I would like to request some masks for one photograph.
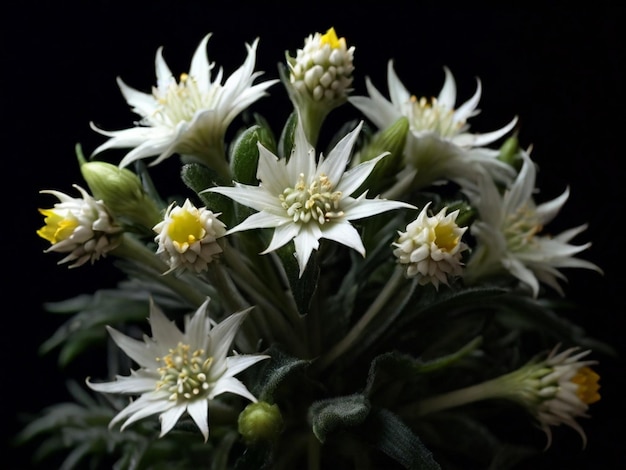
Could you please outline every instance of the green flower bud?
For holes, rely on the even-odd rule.
[[[498,159],[504,162],[509,164],[515,168],[519,170],[521,166],[522,161],[519,155],[520,151],[519,146],[519,141],[516,133],[505,140],[499,150],[499,154]]]
[[[254,444],[262,442],[271,443],[276,440],[283,429],[284,423],[279,407],[275,404],[272,405],[263,401],[249,404],[240,414],[238,420],[238,429],[247,444]]]
[[[130,170],[100,161],[86,161],[78,144],[76,150],[81,172],[95,199],[102,200],[116,217],[129,219],[130,222],[134,222],[146,227],[151,230],[161,219],[161,213],[154,200],[150,198],[144,189],[138,176]]]

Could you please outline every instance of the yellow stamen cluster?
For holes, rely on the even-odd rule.
[[[314,179],[312,183],[307,186],[304,180],[304,174],[300,174],[299,180],[294,187],[285,189],[279,198],[283,207],[294,222],[298,222],[307,223],[311,220],[315,220],[321,225],[332,220],[343,216],[344,212],[340,208],[340,203],[342,196],[342,191],[333,191],[333,185],[326,175],[321,175]]]
[[[596,402],[600,400],[599,388],[600,388],[599,382],[600,376],[589,367],[586,366],[579,369],[576,374],[572,377],[571,382],[577,385],[576,394],[582,402],[588,405]]]
[[[444,107],[439,104],[437,98],[433,97],[430,100],[423,96],[418,100],[416,96],[411,96],[408,116],[412,129],[419,131],[426,130],[433,131],[444,137],[449,137],[457,135],[466,122],[462,121],[454,121],[455,110]]]
[[[36,233],[41,237],[48,241],[53,245],[70,237],[79,224],[78,219],[64,217],[64,215],[53,209],[39,209],[39,212],[45,217],[44,221],[45,225],[40,229]]]
[[[168,226],[167,233],[170,238],[175,249],[180,253],[185,253],[193,243],[203,239],[207,233],[199,216],[199,212],[197,208],[193,208],[189,210],[174,211],[170,214],[171,220]]]
[[[192,352],[187,344],[179,343],[175,349],[170,349],[169,354],[161,358],[157,358],[157,362],[164,364],[157,371],[162,375],[156,386],[157,390],[165,389],[172,394],[168,398],[173,401],[184,400],[190,400],[197,397],[203,396],[206,391],[210,389],[209,374],[213,361],[213,357],[205,357],[207,353],[202,349],[198,349]]]

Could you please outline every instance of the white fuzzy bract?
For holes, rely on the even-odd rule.
[[[207,441],[209,434],[208,409],[210,402],[223,393],[233,393],[254,402],[258,401],[247,388],[235,375],[269,356],[257,354],[245,354],[227,355],[231,345],[249,309],[230,315],[216,325],[207,314],[208,298],[192,316],[186,316],[184,331],[180,331],[174,322],[169,320],[156,304],[151,302],[149,319],[153,337],[144,336],[142,341],[127,336],[111,327],[107,327],[113,341],[140,367],[128,376],[117,376],[113,382],[95,383],[87,379],[87,386],[98,392],[138,396],[116,415],[110,423],[110,428],[123,420],[122,430],[134,422],[155,414],[159,414],[162,436],[169,432],[186,411],[193,420]]]
[[[45,226],[38,230],[36,234],[53,244],[44,252],[54,252],[69,253],[66,257],[59,261],[59,264],[71,262],[70,268],[78,267],[89,261],[93,264],[98,259],[117,247],[121,243],[122,227],[116,222],[103,201],[96,200],[82,188],[77,185],[73,185],[81,194],[82,198],[74,198],[59,191],[51,190],[45,190],[40,192],[56,196],[60,202],[55,204],[52,209],[39,209],[40,213],[45,216]]]

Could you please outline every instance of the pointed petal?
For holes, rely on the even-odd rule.
[[[438,104],[450,110],[454,109],[456,102],[456,84],[453,75],[448,67],[444,66],[445,80],[437,99]]]
[[[335,189],[343,192],[344,195],[349,196],[357,189],[358,189],[371,173],[378,161],[390,154],[388,152],[377,157],[364,162],[345,172],[342,177],[341,180]]]
[[[275,250],[283,246],[289,242],[296,237],[299,233],[301,229],[300,225],[295,223],[291,222],[276,227],[274,231],[273,236],[268,247],[260,254],[266,254]]]
[[[224,393],[232,393],[248,399],[253,402],[257,402],[256,398],[247,388],[241,381],[233,377],[223,377],[216,383],[209,397],[211,399]]]
[[[195,78],[201,91],[206,93],[209,89],[210,81],[210,74],[211,66],[208,59],[206,50],[207,50],[208,41],[213,34],[209,33],[203,37],[192,58],[189,73],[189,75]]]
[[[240,372],[263,360],[271,358],[269,355],[256,355],[247,354],[243,355],[238,355],[230,356],[226,358],[227,369],[226,376],[234,376]]]
[[[410,204],[400,201],[396,201],[376,198],[372,199],[365,198],[365,193],[357,199],[351,201],[343,206],[346,220],[354,220],[374,215],[391,210],[401,208],[416,209],[416,207]]]
[[[397,75],[393,66],[393,61],[389,59],[387,68],[388,74],[388,85],[391,102],[397,107],[401,107],[405,105],[410,99],[410,94]]]
[[[199,400],[201,399],[190,402],[187,407],[187,411],[200,430],[204,438],[205,443],[208,439],[209,435],[208,408],[208,404],[206,400]]]
[[[149,321],[152,333],[152,338],[158,345],[161,350],[166,352],[170,348],[174,348],[180,342],[184,342],[185,339],[183,334],[176,325],[175,322],[169,319],[156,304],[152,299],[150,302],[150,314]]]
[[[349,247],[357,251],[363,256],[365,256],[365,250],[360,236],[357,230],[352,225],[347,222],[343,223],[335,223],[324,225],[323,238],[329,239]]]
[[[222,358],[226,357],[232,343],[241,325],[251,308],[235,313],[227,317],[213,328],[210,333],[211,341],[211,351],[208,355],[217,358]]]
[[[258,211],[268,210],[276,214],[285,213],[277,196],[272,195],[262,187],[235,183],[235,187],[221,187],[209,188],[202,192],[214,192],[225,195],[239,203],[252,208]]]
[[[119,88],[126,101],[132,108],[135,113],[143,117],[152,115],[156,111],[158,104],[152,95],[141,92],[125,84],[122,79],[118,77],[117,82]]]
[[[185,410],[186,406],[182,405],[177,405],[167,410],[160,414],[159,418],[161,425],[160,437],[162,437],[170,431],[175,425],[183,414]]]
[[[327,175],[330,181],[335,183],[341,180],[342,176],[346,170],[347,164],[350,157],[353,146],[363,125],[363,121],[361,121],[354,130],[350,132],[339,141],[329,153],[327,158],[319,165],[317,172],[318,175],[323,174]]]
[[[236,226],[226,232],[227,235],[233,233],[246,230],[261,228],[277,228],[290,225],[291,219],[280,215],[273,214],[269,212],[260,212],[253,214]]]
[[[319,239],[321,238],[322,234],[317,224],[312,223],[302,228],[299,233],[294,239],[295,251],[295,255],[300,269],[299,272],[299,276],[301,276],[306,268],[308,261],[313,250],[317,250],[319,247]]]
[[[154,352],[150,350],[145,342],[134,339],[125,335],[111,327],[107,326],[107,330],[111,337],[118,347],[123,350],[126,355],[142,367],[150,368],[155,365],[155,357]]]

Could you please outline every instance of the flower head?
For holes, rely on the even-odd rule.
[[[325,34],[317,33],[306,38],[303,49],[298,49],[295,58],[286,53],[289,77],[283,77],[291,99],[302,117],[306,135],[310,142],[314,144],[322,122],[328,113],[333,109],[346,102],[348,95],[352,90],[351,86],[353,81],[352,73],[354,69],[353,61],[354,47],[348,48],[345,38],[337,36],[334,28],[330,28]]]
[[[512,171],[510,167],[497,159],[498,151],[485,148],[485,146],[496,141],[510,131],[516,123],[516,118],[505,126],[495,131],[479,134],[470,133],[468,119],[480,113],[477,108],[482,92],[480,79],[477,83],[477,90],[471,98],[456,108],[456,84],[453,76],[449,69],[445,66],[445,82],[437,97],[429,99],[424,97],[418,98],[410,93],[400,81],[393,67],[393,61],[388,62],[388,83],[390,102],[373,85],[370,79],[365,79],[369,96],[350,97],[349,101],[362,112],[380,129],[385,129],[402,117],[409,119],[410,129],[405,150],[405,161],[409,167],[407,171],[416,172],[414,185],[420,187],[446,179],[454,181],[463,186],[473,187],[479,168],[486,168],[496,179],[505,181],[511,178]]]
[[[550,427],[565,424],[577,430],[586,445],[586,435],[575,419],[579,417],[589,417],[586,413],[590,405],[600,400],[599,389],[599,375],[589,367],[597,362],[583,359],[591,350],[579,351],[577,346],[558,353],[558,345],[550,353],[547,358],[540,360],[536,359],[520,369],[500,378],[506,398],[512,399],[525,406],[536,419],[539,425],[548,437],[547,448],[551,443],[551,432]]]
[[[399,263],[406,266],[406,277],[417,277],[420,285],[431,283],[437,288],[440,282],[448,285],[448,276],[461,276],[462,270],[461,254],[469,247],[461,240],[467,227],[460,228],[455,222],[460,210],[454,211],[446,215],[447,208],[443,208],[435,216],[428,216],[429,202],[424,207],[416,219],[406,226],[406,232],[399,232],[399,237],[393,245],[395,248],[393,252]]]
[[[570,240],[585,229],[586,224],[565,231],[556,236],[541,235],[544,226],[553,220],[569,197],[568,188],[558,197],[542,204],[536,205],[533,199],[535,188],[536,169],[527,152],[521,151],[523,165],[514,183],[502,193],[488,175],[482,175],[479,181],[479,191],[469,194],[471,203],[477,210],[479,218],[472,225],[470,231],[477,241],[477,246],[469,260],[464,275],[466,282],[474,283],[483,278],[506,271],[523,283],[530,287],[534,296],[538,295],[540,282],[545,283],[563,295],[558,279],[566,279],[558,268],[584,268],[602,272],[599,267],[588,261],[573,256],[587,249],[591,244],[575,245],[569,244]]]
[[[237,394],[253,402],[258,401],[235,375],[269,356],[253,354],[227,356],[228,350],[249,310],[232,314],[218,324],[214,324],[207,314],[208,298],[192,316],[185,316],[185,327],[183,332],[152,302],[149,319],[153,337],[146,337],[140,341],[124,335],[111,327],[107,328],[113,340],[140,368],[132,371],[130,376],[117,376],[113,382],[93,383],[87,380],[87,385],[97,392],[136,395],[140,396],[119,412],[110,423],[110,427],[123,420],[122,430],[131,424],[150,415],[159,414],[162,436],[169,432],[185,412],[189,414],[207,440],[209,435],[208,408],[210,402],[223,393]]]
[[[216,240],[226,233],[225,225],[216,217],[220,216],[203,207],[197,209],[188,198],[182,206],[177,206],[175,202],[169,206],[163,220],[153,228],[158,235],[154,238],[158,245],[157,254],[161,255],[170,267],[169,271],[180,271],[187,269],[199,272],[207,269],[207,267],[222,250]]]
[[[94,130],[111,138],[95,150],[95,154],[111,148],[134,148],[119,162],[122,168],[136,160],[153,156],[157,157],[153,164],[159,163],[175,153],[192,157],[221,173],[228,175],[228,166],[225,159],[223,139],[227,128],[234,118],[251,104],[266,94],[266,89],[279,80],[270,80],[253,85],[254,80],[263,72],[254,72],[258,39],[251,45],[246,45],[248,53],[245,63],[222,84],[222,68],[212,80],[211,74],[214,64],[209,62],[206,53],[206,47],[211,34],[203,38],[193,56],[189,72],[181,75],[177,82],[162,56],[162,47],[158,49],[156,56],[156,71],[157,85],[153,87],[152,94],[147,94],[131,88],[118,77],[118,84],[124,97],[135,113],[142,117],[138,126],[120,131],[104,131],[92,124]]]
[[[359,234],[349,221],[370,216],[401,207],[415,208],[409,204],[377,198],[367,199],[366,192],[356,197],[351,196],[366,179],[382,155],[345,171],[354,144],[363,123],[339,141],[325,159],[322,154],[316,164],[315,151],[306,139],[301,124],[297,127],[294,147],[289,159],[279,159],[262,145],[258,145],[260,154],[257,176],[261,183],[257,186],[235,183],[235,187],[216,187],[205,190],[223,194],[242,204],[259,211],[228,231],[227,234],[239,231],[260,228],[275,228],[272,240],[264,253],[271,252],[293,240],[295,244],[295,253],[302,275],[313,250],[318,250],[320,238],[332,240],[354,249],[364,256],[365,250]]]
[[[58,263],[74,262],[68,267],[73,268],[83,265],[89,260],[92,264],[98,259],[117,247],[121,242],[122,228],[113,218],[105,204],[100,200],[96,200],[83,189],[77,185],[73,185],[81,194],[82,198],[74,198],[59,191],[51,190],[45,190],[40,192],[55,195],[61,201],[55,204],[52,209],[38,209],[45,218],[45,225],[36,232],[41,237],[49,241],[53,245],[44,252],[54,252],[69,253]]]

